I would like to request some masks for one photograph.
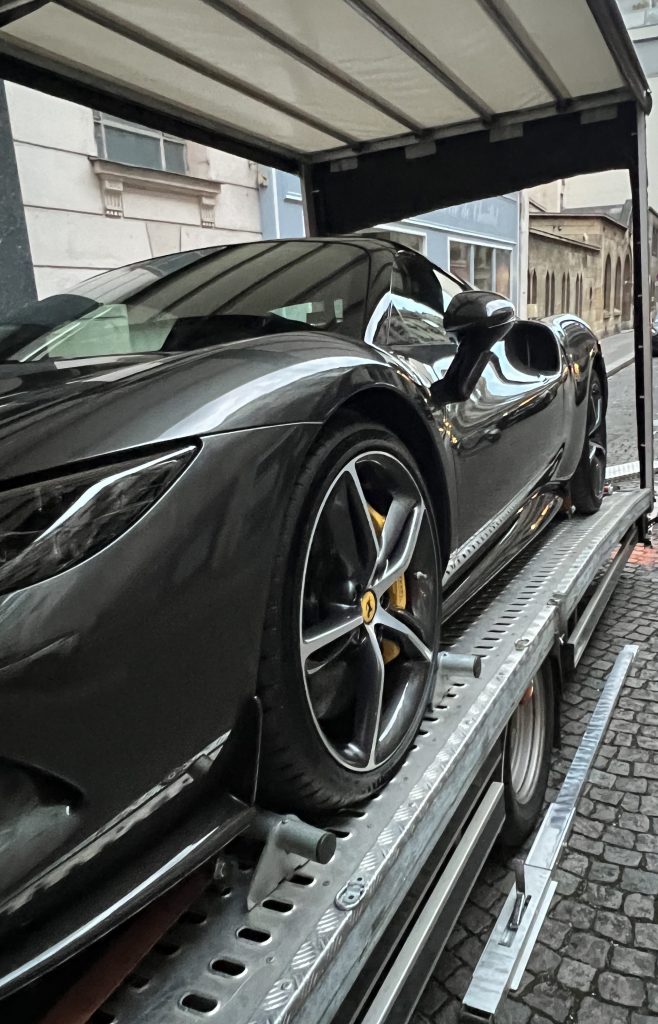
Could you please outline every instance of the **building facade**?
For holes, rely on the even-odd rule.
[[[497,291],[510,297],[518,305],[522,299],[519,286],[521,280],[525,281],[525,267],[521,265],[521,249],[520,196],[513,194],[433,211],[398,222],[374,226],[367,232],[398,241],[428,256],[433,262],[469,280],[478,288]],[[261,214],[264,237],[294,237],[305,233],[300,181],[295,175],[263,167],[261,171]]]
[[[537,203],[531,201],[529,234],[528,289],[528,316],[543,317],[555,313],[572,312],[583,317],[601,338],[632,327],[632,259],[629,203],[619,207],[584,210],[564,209],[554,211],[542,209]],[[541,198],[548,198],[547,187],[542,187]]]
[[[5,83],[6,103],[3,141],[5,149],[12,148],[19,189],[3,196],[11,204],[21,203],[36,293],[40,297],[55,293],[104,270],[157,255],[214,244],[261,238],[258,167],[252,162],[135,125],[13,83]],[[2,294],[16,293],[3,279]],[[4,218],[19,216],[16,209],[4,212]]]

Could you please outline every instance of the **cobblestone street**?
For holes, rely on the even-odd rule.
[[[646,1024],[658,1021],[658,981],[656,970],[658,951],[658,633],[646,610],[658,608],[658,545],[655,540],[652,548],[636,548],[573,679],[566,683],[563,697],[561,750],[555,753],[548,796],[552,799],[561,783],[616,654],[626,641],[641,645],[617,706],[583,797],[558,871],[558,889],[518,992],[508,998],[498,1018],[501,1024]],[[513,874],[499,856],[492,855],[464,909],[414,1017],[414,1024],[453,1024],[458,1018],[460,1002],[494,921],[512,885]],[[637,459],[635,446],[633,366],[610,379],[609,464]]]

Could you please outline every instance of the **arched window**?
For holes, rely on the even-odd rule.
[[[630,256],[627,252],[624,262],[622,294],[622,321],[630,324],[631,316],[632,290],[632,277]]]
[[[612,286],[611,276],[612,276],[610,255],[608,255],[605,262],[603,296],[603,302],[604,312],[611,312],[611,304],[612,294],[611,290]]]
[[[579,316],[582,316],[583,310],[583,287],[582,274],[578,275],[577,288],[577,294],[576,311]]]
[[[553,271],[551,274],[550,299],[550,313],[553,314],[555,313],[555,275]]]
[[[622,297],[621,299],[622,291],[622,275],[621,260],[618,256],[616,264],[614,288],[614,310],[621,310]]]
[[[565,312],[570,312],[571,296],[571,283],[570,274],[567,275],[566,295]]]
[[[536,270],[533,270],[532,274],[531,291],[531,302],[535,304],[537,303],[537,277]]]
[[[591,310],[593,302],[593,288],[594,287],[590,286],[589,293],[589,309]]]
[[[550,275],[547,270],[545,277],[544,309],[544,315],[546,316],[550,315]]]
[[[563,272],[561,282],[561,291],[560,312],[567,312],[566,301],[566,273]]]

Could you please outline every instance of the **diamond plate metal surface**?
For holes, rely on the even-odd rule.
[[[336,854],[328,865],[308,865],[249,913],[245,904],[250,872],[238,870],[231,890],[209,890],[105,1006],[105,1024],[179,1024],[205,1020],[218,1024],[326,1024],[359,972],[361,961],[383,930],[411,886],[417,868],[429,853],[517,704],[588,585],[628,527],[650,506],[648,492],[618,492],[606,498],[599,515],[555,523],[540,540],[445,626],[443,640],[456,653],[482,655],[482,677],[454,683],[444,695],[434,720],[424,721],[416,741],[400,771],[383,792],[358,809],[342,813],[329,823],[339,834]],[[342,911],[335,903],[336,896],[352,879],[364,893],[354,907]]]

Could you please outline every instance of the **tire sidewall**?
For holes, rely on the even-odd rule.
[[[414,738],[424,714],[435,674],[439,650],[441,580],[438,535],[431,499],[419,469],[409,451],[385,428],[360,420],[337,430],[313,451],[305,468],[306,479],[300,493],[293,497],[281,540],[286,568],[282,577],[273,581],[272,600],[278,603],[278,629],[279,637],[278,678],[275,683],[276,703],[265,708],[264,728],[267,732],[282,726],[290,737],[289,755],[302,774],[316,777],[323,790],[335,795],[335,806],[365,798],[385,783],[395,771]],[[371,771],[355,771],[337,761],[328,750],[320,736],[310,705],[299,655],[299,628],[303,581],[307,555],[317,517],[334,480],[345,466],[361,453],[381,451],[396,457],[413,476],[425,502],[433,539],[436,561],[437,624],[432,661],[423,697],[405,735],[386,761]]]
[[[545,709],[544,732],[542,759],[535,786],[529,799],[523,803],[519,801],[511,784],[510,761],[510,735],[508,730],[505,739],[503,770],[505,793],[506,819],[500,837],[502,846],[515,847],[521,844],[532,832],[543,807],[550,769],[553,742],[555,714],[553,677],[550,664],[546,663],[537,675],[538,684],[544,688],[544,705]]]

